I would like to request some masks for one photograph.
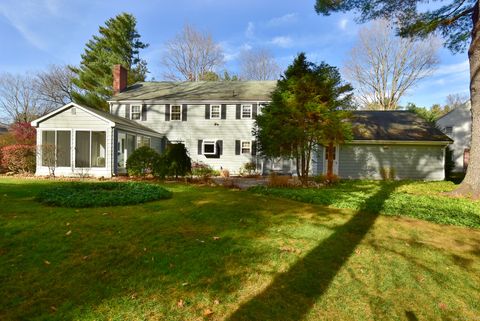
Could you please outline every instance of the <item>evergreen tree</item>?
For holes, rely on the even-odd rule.
[[[260,152],[267,157],[290,157],[296,160],[297,173],[303,183],[307,184],[312,154],[319,145],[326,145],[331,156],[334,144],[348,140],[351,136],[351,128],[343,121],[349,116],[347,110],[352,108],[352,86],[343,82],[337,69],[325,63],[318,65],[307,61],[305,54],[301,53],[295,59],[278,82],[275,90],[272,95],[272,102],[262,109],[262,113],[257,116],[256,122],[257,128],[255,132]]]
[[[106,21],[104,26],[99,26],[99,34],[94,36],[87,44],[79,67],[69,67],[76,75],[72,81],[80,90],[77,91],[72,94],[74,101],[80,104],[99,109],[108,110],[108,105],[106,100],[111,97],[113,93],[112,88],[113,79],[112,68],[115,64],[121,64],[129,71],[127,84],[132,84],[140,81],[144,81],[148,72],[146,61],[141,59],[139,55],[140,50],[149,46],[140,40],[140,35],[136,29],[136,20],[133,15],[126,13],[122,13]]]

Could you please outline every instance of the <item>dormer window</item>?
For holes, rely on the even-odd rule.
[[[139,120],[141,119],[141,115],[142,107],[141,105],[132,105],[131,108],[131,112],[130,119],[135,120]]]
[[[241,116],[242,119],[252,118],[252,105],[242,105]]]

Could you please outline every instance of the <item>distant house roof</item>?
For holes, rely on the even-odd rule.
[[[5,124],[1,123],[0,124],[0,134],[8,132],[8,128],[9,126]]]
[[[372,140],[383,141],[426,142],[451,142],[453,141],[440,130],[414,113],[407,111],[354,111],[351,121],[352,122],[353,140],[361,141],[363,140],[367,141]]]
[[[144,82],[138,83],[129,87],[124,91],[112,97],[110,101],[135,100],[167,100],[174,101],[178,100],[191,101],[198,101],[202,100],[207,101],[211,100],[236,101],[267,101],[271,100],[271,94],[276,86],[277,81],[204,81],[200,82]]]
[[[72,107],[80,108],[86,111],[96,115],[112,123],[112,128],[113,125],[127,128],[136,129],[154,134],[157,136],[164,136],[159,133],[146,126],[142,125],[135,121],[125,118],[111,114],[107,112],[92,108],[81,105],[74,103],[71,103],[59,108],[44,116],[38,119],[34,120],[31,124],[35,127],[40,123]]]

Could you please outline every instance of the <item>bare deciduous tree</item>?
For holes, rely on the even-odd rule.
[[[68,103],[73,101],[72,94],[74,90],[74,86],[71,80],[75,75],[67,65],[50,65],[46,71],[42,71],[37,74],[35,79],[38,92],[43,104],[50,109],[60,107]]]
[[[451,94],[447,95],[446,100],[446,107],[448,106],[450,110],[458,107],[463,105],[467,102],[469,101],[470,97],[466,94],[454,93],[456,94]]]
[[[214,71],[223,65],[224,57],[223,51],[220,45],[215,43],[210,33],[207,32],[203,33],[195,29],[190,25],[186,24],[181,32],[172,39],[166,43],[166,51],[163,57],[162,62],[168,71],[164,75],[165,78],[176,81],[182,80],[193,81],[200,81],[208,73]]]
[[[8,121],[15,122],[29,122],[42,115],[47,111],[41,103],[35,83],[34,77],[28,75],[16,75],[8,73],[0,74],[0,111]]]
[[[274,80],[278,78],[280,73],[280,68],[276,62],[271,52],[266,49],[261,48],[257,49],[247,50],[243,51],[240,56],[240,73],[241,79],[246,80]]]
[[[397,109],[399,100],[406,92],[417,84],[422,79],[432,74],[438,62],[438,51],[440,44],[436,38],[430,37],[420,41],[397,37],[390,23],[385,20],[376,20],[370,27],[366,27],[360,30],[358,42],[352,49],[344,68],[347,77],[353,84],[357,92],[356,97],[358,101],[364,108],[388,110]]]

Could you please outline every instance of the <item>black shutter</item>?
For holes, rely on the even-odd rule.
[[[125,106],[125,118],[130,119],[130,105],[128,104],[126,105]]]
[[[205,104],[205,119],[210,119],[210,104]]]
[[[237,104],[236,107],[236,119],[240,119],[241,117],[241,104]]]
[[[235,153],[236,155],[240,155],[241,149],[240,151],[241,145],[241,144],[240,140],[236,140],[235,143]]]
[[[182,121],[187,121],[187,104],[183,104],[182,107]]]
[[[257,145],[256,141],[252,141],[251,144],[251,153],[254,157],[255,156],[257,151],[256,152],[257,146]]]
[[[203,142],[202,140],[198,140],[198,155],[201,155],[202,153],[202,146]]]
[[[141,119],[142,121],[146,121],[147,119],[147,105],[145,104],[142,105],[141,115]]]
[[[165,104],[165,121],[170,121],[170,104]]]
[[[217,143],[218,152],[217,153],[219,156],[223,154],[223,140],[218,140]]]
[[[221,119],[226,119],[226,104],[222,104],[221,107]]]
[[[252,104],[252,118],[256,118],[257,114],[257,104]]]

